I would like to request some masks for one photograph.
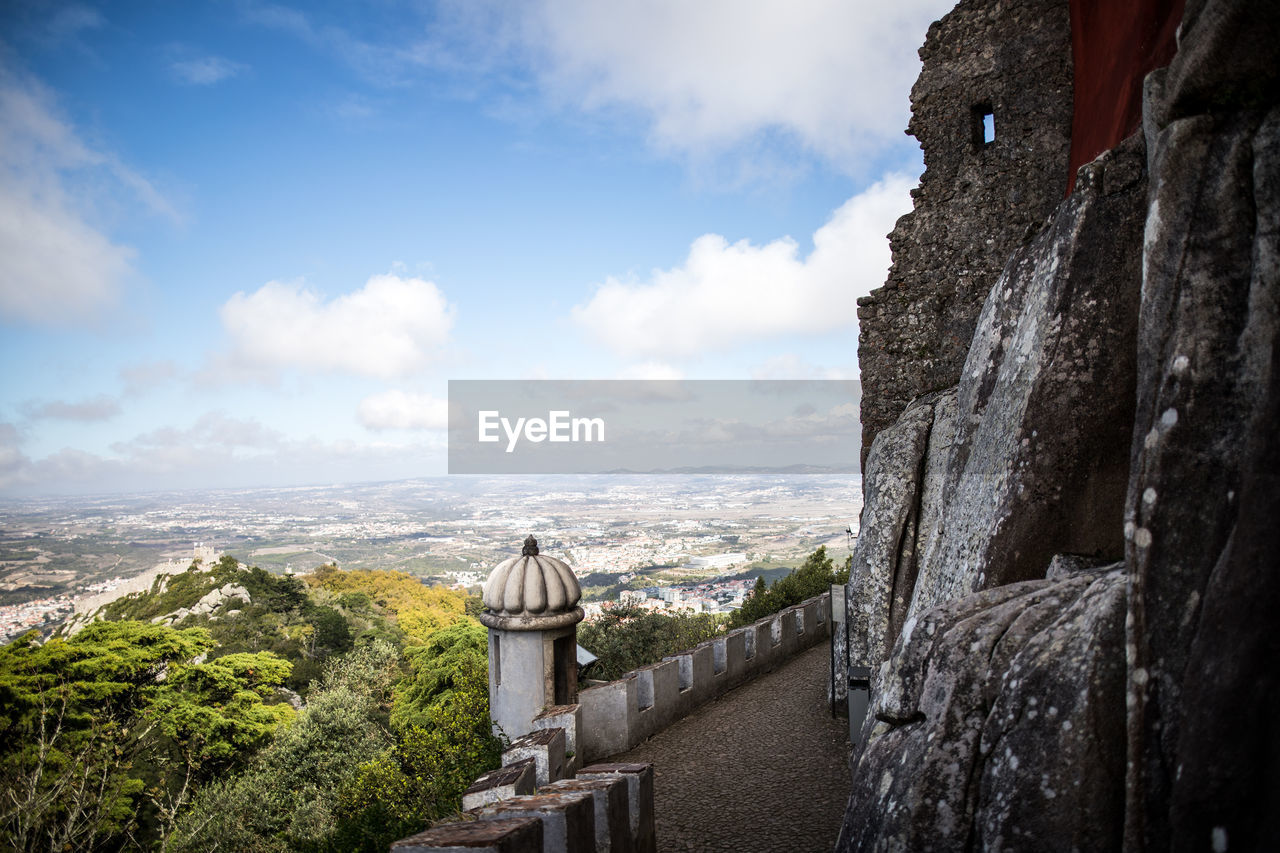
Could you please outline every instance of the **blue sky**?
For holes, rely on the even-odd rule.
[[[74,4],[8,0],[0,18],[0,496],[326,483],[443,474],[447,379],[800,378],[856,376],[856,298],[882,283],[890,258],[885,235],[904,211],[921,168],[917,144],[902,132],[924,32],[949,2],[595,2],[567,0],[270,4],[251,1]]]

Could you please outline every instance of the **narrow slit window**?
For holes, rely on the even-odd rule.
[[[971,114],[972,140],[975,150],[981,151],[995,142],[995,124],[993,106],[987,102],[972,107]]]
[[[491,649],[491,665],[493,672],[495,686],[501,686],[501,659],[500,636],[496,635],[491,632],[490,651]]]

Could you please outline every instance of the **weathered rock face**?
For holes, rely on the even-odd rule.
[[[906,486],[877,489],[872,517],[891,520],[885,536],[870,530],[862,577],[874,582],[862,646],[868,655],[897,642],[876,686],[874,717],[864,729],[842,849],[1060,849],[1195,850],[1280,849],[1280,633],[1273,627],[1280,608],[1280,221],[1280,4],[1224,0],[1188,0],[1173,64],[1148,77],[1143,126],[1146,148],[1128,142],[1088,166],[1044,233],[1015,253],[985,303],[959,383],[940,488],[927,487],[936,419],[927,437],[865,467],[891,465]],[[911,406],[896,429],[919,437],[931,396]],[[1122,554],[1124,571],[1089,574],[1088,563]],[[912,604],[899,631],[894,610],[909,585]],[[923,503],[899,510],[909,492]],[[941,495],[933,511],[922,494]]]
[[[950,453],[956,400],[955,389],[922,397],[910,405],[897,422],[877,435],[863,480],[864,505],[848,583],[847,660],[854,665],[878,667],[902,627],[911,599],[920,558],[936,530],[946,463]]]
[[[884,658],[889,640],[890,594],[899,565],[904,535],[917,512],[921,482],[921,461],[925,456],[934,413],[931,401],[921,400],[907,410],[897,422],[877,436],[863,476],[864,505],[860,520],[859,533],[851,563],[847,619],[849,659],[856,664],[877,663]]]
[[[181,608],[171,613],[156,617],[151,622],[175,623],[191,615],[211,615],[229,601],[233,599],[248,603],[252,601],[250,594],[242,585],[229,583],[207,593],[189,608]]]
[[[1045,231],[1014,255],[985,302],[959,387],[953,441],[942,490],[939,527],[914,586],[913,613],[982,588],[1042,577],[1053,553],[1082,553],[1118,561],[1123,555],[1122,529],[1134,395],[1136,330],[1141,274],[1140,263],[1146,192],[1145,155],[1138,136],[1082,169],[1072,196],[1061,204]]]
[[[1144,295],[1140,323],[1139,373],[1126,532],[1131,591],[1128,844],[1131,849],[1274,849],[1280,840],[1280,673],[1280,640],[1274,628],[1280,607],[1280,351],[1280,4],[1203,1],[1187,3],[1180,51],[1167,71],[1148,78],[1147,130],[1151,137],[1153,191],[1146,230]]]
[[[837,849],[913,851],[1021,850],[1119,850],[1123,827],[1124,662],[1117,652],[1124,636],[1125,574],[1118,564],[1106,570],[1067,571],[1064,578],[1011,584],[950,602],[908,620],[886,666],[873,714],[863,731],[866,745],[855,761],[853,794]]]
[[[1083,169],[1075,193],[1061,205],[1045,232],[1017,252],[987,298],[959,388],[919,398],[873,442],[864,477],[864,507],[849,585],[849,661],[877,667],[909,615],[982,588],[1043,577],[1052,555],[1063,551],[1119,561],[1123,556],[1123,516],[1133,412],[1137,313],[1141,275],[1140,252],[1145,205],[1145,158],[1139,137]]]
[[[926,64],[911,93],[913,116],[908,131],[922,143],[926,169],[914,194],[915,210],[899,220],[890,238],[894,262],[885,285],[859,302],[859,355],[864,393],[862,411],[864,461],[875,435],[894,422],[913,398],[957,384],[981,306],[1012,250],[1036,232],[1065,193],[1072,104],[1070,36],[1067,4],[1061,0],[965,0],[931,28],[919,54]],[[983,112],[992,113],[995,141],[983,143]]]

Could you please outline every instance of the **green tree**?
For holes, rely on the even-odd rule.
[[[221,657],[208,662],[175,666],[145,716],[156,723],[162,739],[151,762],[154,772],[145,791],[155,813],[156,833],[162,843],[197,789],[215,774],[235,768],[269,741],[275,730],[294,716],[288,703],[265,704],[289,674],[292,665],[268,653],[240,653]]]
[[[580,625],[577,642],[598,657],[592,676],[607,680],[613,680],[638,667],[657,662],[667,656],[690,648],[719,634],[725,625],[721,619],[710,614],[666,614],[634,608],[615,608],[606,612],[602,618]]]
[[[207,632],[128,621],[92,623],[69,640],[56,639],[39,646],[30,634],[0,650],[0,828],[17,849],[92,850],[128,837],[147,839],[163,836],[168,821],[190,791],[217,770],[233,765],[235,755],[265,741],[285,713],[263,705],[272,683],[287,673],[287,665],[268,656],[217,665],[194,663],[213,646]],[[176,770],[172,779],[165,778],[167,768]]]
[[[467,653],[456,656],[448,678],[449,690],[440,692],[417,722],[395,728],[395,745],[361,767],[353,782],[343,789],[340,799],[341,817],[330,847],[335,850],[385,851],[393,840],[423,829],[428,823],[459,811],[462,794],[479,775],[500,765],[503,743],[493,735],[489,710],[487,667],[483,659]],[[448,645],[452,650],[468,642],[464,638]]]
[[[821,546],[808,556],[802,565],[767,587],[762,578],[758,578],[752,592],[747,597],[740,608],[731,615],[730,628],[741,627],[829,590],[830,585],[847,582],[852,557],[847,558],[841,570],[835,570],[832,558],[827,555],[825,546]]]
[[[487,630],[472,619],[465,619],[434,633],[423,646],[409,647],[405,653],[412,670],[399,684],[392,714],[393,724],[402,729],[410,725],[427,725],[429,709],[436,704],[453,702],[455,693],[461,687],[465,688],[474,672],[485,672],[487,694]]]
[[[178,820],[170,848],[177,850],[206,851],[268,851],[333,849],[331,842],[339,826],[338,797],[341,787],[358,774],[361,765],[379,756],[393,744],[388,722],[394,685],[400,675],[397,649],[385,643],[370,643],[329,662],[321,679],[313,686],[308,707],[259,754],[242,774],[225,778],[206,787]]]

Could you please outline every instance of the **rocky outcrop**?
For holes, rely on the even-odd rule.
[[[868,598],[848,647],[869,657],[888,647],[854,767],[853,793],[840,849],[933,849],[1246,850],[1280,848],[1280,634],[1273,627],[1280,604],[1280,352],[1280,4],[1224,0],[1188,0],[1172,65],[1147,77],[1142,133],[1081,169],[1075,190],[1036,239],[1017,250],[987,296],[956,391],[955,413],[940,488],[928,488],[938,397],[920,397],[871,449],[858,578],[849,598]],[[898,404],[864,383],[864,410],[881,415]],[[1122,568],[1095,572],[1090,564],[1123,557]],[[895,609],[909,588],[911,604],[900,627]],[[1007,240],[1018,228],[991,223]]]
[[[1280,7],[1273,3],[1200,2],[1186,6],[1180,51],[1167,71],[1149,77],[1147,123],[1152,155],[1152,197],[1146,231],[1144,296],[1140,323],[1139,378],[1126,528],[1127,560],[1131,574],[1129,846],[1133,849],[1273,849],[1280,839],[1280,729],[1279,641],[1273,625],[1280,608],[1280,534],[1280,351]]]
[[[875,436],[895,421],[911,401],[923,394],[956,385],[982,304],[1012,251],[1040,230],[1044,221],[1065,194],[1072,113],[1071,50],[1067,4],[1061,0],[966,0],[931,27],[919,55],[925,64],[911,94],[913,116],[907,131],[921,142],[926,169],[916,190],[914,211],[899,219],[890,237],[894,261],[885,285],[859,301],[859,356],[862,384],[863,462]],[[983,115],[991,113],[995,140],[983,140]]]
[[[857,760],[853,794],[837,849],[923,851],[1012,850],[1118,850],[1123,828],[1124,661],[1116,652],[1124,639],[1125,575],[1117,564],[1105,570],[1067,571],[1062,579],[1019,582],[953,601],[908,619],[887,664],[883,685],[864,731],[865,747]]]
[[[849,584],[849,662],[878,667],[908,616],[979,589],[1043,577],[1054,553],[1079,553],[1116,561],[1123,557],[1122,528],[1134,394],[1136,333],[1146,181],[1142,140],[1136,138],[1081,170],[1076,192],[1059,209],[1045,231],[1015,255],[988,296],[958,389],[922,397],[874,441],[864,476],[864,506]]]
[[[1042,577],[1053,553],[1081,553],[1118,561],[1123,556],[1122,526],[1134,399],[1136,333],[1146,188],[1144,153],[1140,136],[1082,168],[1074,193],[1058,209],[1044,232],[1013,256],[985,302],[959,387],[954,432],[940,503],[942,536],[935,536],[913,590],[913,613],[983,588]]]
[[[890,595],[904,537],[918,506],[921,481],[921,461],[925,456],[934,409],[929,401],[921,401],[908,409],[897,422],[877,436],[863,476],[864,502],[858,537],[851,561],[847,619],[849,659],[856,664],[882,659],[887,648]]]
[[[937,516],[946,461],[951,450],[956,398],[955,389],[925,396],[911,404],[895,424],[878,434],[863,477],[864,508],[851,564],[846,629],[847,660],[856,666],[880,663],[902,626],[911,598],[919,561],[937,527]]]
[[[229,583],[207,593],[189,608],[180,608],[173,612],[151,619],[155,623],[176,623],[190,615],[211,615],[220,608],[233,599],[246,603],[251,603],[251,595],[242,585]]]

